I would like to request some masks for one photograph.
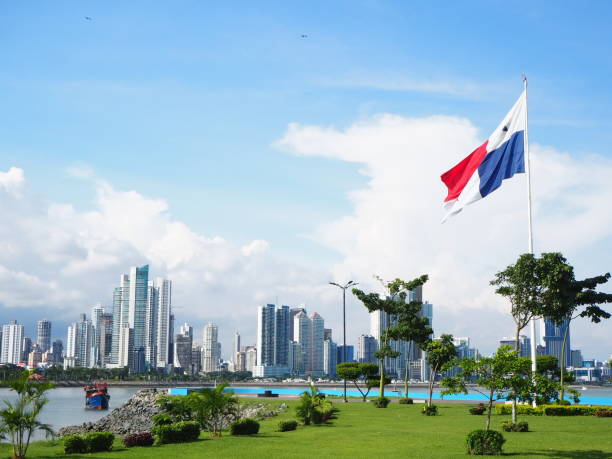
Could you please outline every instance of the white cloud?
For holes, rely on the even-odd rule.
[[[276,146],[298,155],[327,157],[362,164],[361,173],[367,177],[367,187],[349,193],[354,206],[353,212],[321,226],[316,235],[320,242],[340,251],[344,260],[334,268],[337,277],[369,280],[374,272],[386,278],[411,278],[423,273],[430,274],[425,297],[436,305],[435,322],[438,332],[448,330],[469,332],[479,345],[492,349],[495,340],[510,333],[511,326],[506,317],[507,305],[495,295],[488,283],[495,273],[527,251],[526,186],[524,175],[509,180],[491,196],[469,207],[461,214],[444,224],[439,224],[443,214],[441,203],[447,191],[438,177],[483,142],[483,137],[469,121],[460,118],[439,116],[416,119],[384,114],[357,122],[345,129],[291,124]],[[532,145],[535,245],[537,251],[561,251],[585,273],[594,274],[589,267],[602,264],[583,256],[584,250],[597,247],[601,256],[608,261],[612,243],[612,184],[612,162],[598,155],[579,159],[549,147]],[[491,308],[499,312],[496,324],[480,318],[489,317]],[[599,343],[582,343],[594,352]]]

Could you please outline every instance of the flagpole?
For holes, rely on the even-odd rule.
[[[530,156],[529,151],[528,124],[528,84],[527,77],[523,75],[525,98],[525,124],[524,141],[525,163],[525,168],[527,180],[527,199],[528,221],[528,243],[529,253],[533,255],[534,251],[533,246],[532,209],[531,176]],[[530,320],[531,336],[531,349],[532,371],[534,378],[537,370],[536,358],[537,356],[536,333],[536,319],[535,317]],[[536,401],[534,396],[533,404],[534,408],[536,405]]]

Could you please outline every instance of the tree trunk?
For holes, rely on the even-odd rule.
[[[490,423],[492,407],[493,397],[493,391],[490,391],[489,401],[488,406],[487,418],[486,423],[486,430],[488,431],[490,428]]]
[[[512,399],[512,422],[515,423],[517,422],[517,402],[515,398],[513,401]],[[520,348],[519,339],[520,333],[520,329],[517,325],[516,333],[515,350],[518,351],[520,356]]]
[[[565,348],[569,329],[570,321],[568,321],[566,329],[564,333],[563,341],[562,342],[561,353],[559,361],[560,373],[560,394],[559,399],[560,401],[564,400],[564,382],[565,360]]]
[[[409,358],[411,353],[412,343],[412,341],[410,341],[408,347],[408,354],[406,360],[405,376],[404,381],[404,396],[406,399],[409,398],[408,391],[409,380],[410,374],[410,362]]]
[[[432,400],[433,390],[434,380],[437,368],[436,367],[432,367],[431,371],[430,369],[429,394],[428,405],[430,408],[432,404]]]

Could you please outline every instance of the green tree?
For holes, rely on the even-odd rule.
[[[296,408],[296,416],[304,425],[319,424],[326,421],[332,417],[337,410],[333,408],[332,403],[326,399],[324,394],[320,392],[314,384],[311,384],[309,391],[304,391],[300,396],[300,401]]]
[[[363,398],[364,403],[370,391],[376,384],[371,384],[378,371],[378,365],[373,363],[346,362],[337,365],[336,370],[337,375],[342,378],[352,382],[358,390]],[[364,380],[367,390],[364,392],[359,385],[359,380]]]
[[[428,386],[429,395],[428,398],[428,406],[431,408],[432,404],[433,388],[437,374],[450,368],[454,360],[457,356],[457,352],[453,342],[453,336],[449,334],[443,334],[440,338],[430,342],[425,346],[426,360],[430,368],[430,372]]]
[[[5,408],[0,411],[0,435],[4,438],[8,436],[13,446],[13,457],[19,459],[25,458],[28,449],[32,434],[37,431],[43,431],[48,436],[53,436],[54,433],[50,425],[40,422],[39,417],[42,410],[47,403],[46,392],[55,387],[50,382],[29,378],[34,372],[24,371],[16,379],[9,382],[8,387],[17,393],[17,398],[13,403],[4,399]]]
[[[533,388],[529,379],[530,365],[530,360],[519,356],[518,351],[512,350],[510,346],[501,346],[493,357],[467,358],[454,362],[460,369],[459,373],[453,377],[447,377],[443,379],[442,386],[446,388],[442,394],[468,393],[466,384],[471,383],[477,384],[472,389],[488,398],[487,413],[485,429],[489,430],[493,402],[505,398],[528,400],[531,396]]]
[[[186,404],[191,410],[194,420],[198,422],[203,429],[207,431],[214,437],[221,436],[221,431],[225,424],[236,415],[237,401],[232,392],[225,392],[227,384],[221,384],[213,388],[205,388],[198,391],[192,392],[186,397]]]
[[[385,290],[385,297],[383,298],[377,293],[366,293],[356,288],[352,289],[353,294],[357,297],[370,312],[380,311],[392,315],[397,315],[400,311],[400,306],[405,303],[409,291],[413,290],[427,282],[428,276],[424,275],[409,282],[406,282],[398,278],[391,282],[386,282],[378,277],[375,277],[382,283]],[[385,358],[397,358],[401,354],[393,350],[389,343],[391,336],[389,336],[389,330],[384,330],[381,334],[379,344],[379,348],[375,356],[379,361],[379,372],[380,376],[379,385],[379,397],[384,398],[385,374]]]
[[[422,301],[418,300],[413,300],[406,303],[399,303],[397,307],[397,325],[387,331],[388,336],[394,340],[402,340],[408,342],[404,379],[404,397],[409,398],[409,391],[408,384],[410,377],[410,369],[409,358],[412,354],[412,346],[416,345],[419,349],[424,349],[431,340],[433,329],[429,327],[429,322],[427,318],[422,316]],[[423,285],[427,280],[427,276],[423,276],[414,281],[409,287],[416,288],[415,285]]]

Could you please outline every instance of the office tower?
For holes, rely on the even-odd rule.
[[[157,342],[158,320],[158,307],[159,305],[158,292],[153,281],[148,281],[147,292],[146,325],[145,333],[147,343],[145,349],[145,359],[151,367],[156,368],[157,366]]]
[[[32,350],[32,340],[28,337],[24,337],[23,340],[22,353],[20,361],[21,362],[27,363],[29,354]]]
[[[92,307],[91,318],[93,336],[92,341],[91,354],[91,366],[102,366],[103,362],[100,356],[100,342],[101,338],[100,331],[100,324],[101,318],[104,313],[104,309],[100,303]]]
[[[540,331],[541,343],[545,348],[545,354],[554,356],[561,362],[562,360],[566,367],[571,365],[571,357],[569,320],[565,320],[561,324],[557,324],[548,318],[545,318],[539,322],[541,327]],[[564,352],[564,359],[561,358],[563,340],[567,330],[567,335]]]
[[[521,357],[531,357],[531,339],[524,335],[519,335],[519,349]],[[511,338],[505,337],[500,340],[499,346],[510,346],[513,350],[516,349],[516,338]]]
[[[64,349],[62,340],[57,339],[53,341],[51,349],[52,349],[53,361],[55,363],[62,363],[63,359],[63,351]]]
[[[192,337],[188,332],[184,334],[180,333],[176,335],[174,342],[175,349],[174,352],[175,359],[174,360],[174,367],[183,369],[183,373],[191,374],[192,370],[192,347],[193,342]]]
[[[20,363],[23,351],[24,330],[24,326],[19,324],[14,320],[7,324],[3,325],[2,330],[2,343],[0,357],[0,363],[8,363],[16,365]]]
[[[332,340],[332,329],[330,328],[324,328],[324,341],[327,340]]]
[[[236,353],[236,360],[234,363],[234,371],[238,372],[240,371],[241,372],[246,371],[246,352],[242,351],[240,351]]]
[[[290,328],[289,341],[295,341],[294,328],[293,329],[294,324],[294,320],[296,315],[301,312],[307,313],[305,308],[303,307],[298,307],[296,308],[291,308],[290,311]]]
[[[158,305],[157,312],[157,368],[164,368],[173,363],[174,333],[174,316],[172,313],[172,281],[158,277],[155,282],[155,287]]]
[[[254,370],[255,368],[258,364],[257,359],[257,355],[258,355],[256,347],[252,346],[247,346],[245,350],[246,358],[246,371],[248,371],[254,374]]]
[[[128,320],[129,298],[129,286],[130,280],[128,274],[122,274],[120,277],[120,285],[113,290],[113,328],[112,339],[111,362],[113,364],[119,364],[119,352],[120,334],[122,329],[125,325],[129,327]]]
[[[323,356],[324,346],[324,341],[323,337],[324,333],[324,319],[316,312],[311,315],[312,327],[312,339],[311,343],[312,347],[312,361],[311,359],[312,366],[310,372],[311,375],[316,376],[324,374],[324,360]]]
[[[36,342],[41,352],[47,352],[51,347],[51,322],[45,319],[37,321],[37,338]]]
[[[201,370],[202,354],[202,350],[201,346],[192,346],[191,369],[191,375],[195,375],[199,374]]]
[[[303,366],[305,374],[315,376],[320,376],[324,374],[324,358],[323,354],[324,346],[324,320],[318,313],[314,312],[310,318],[302,311],[294,317],[294,333],[295,341],[301,345]]]
[[[288,364],[289,372],[292,376],[298,376],[304,374],[305,370],[303,360],[303,354],[302,347],[300,343],[295,341],[289,343],[289,360]]]
[[[202,370],[206,373],[217,371],[220,358],[220,346],[218,342],[218,327],[212,323],[208,323],[204,328],[202,351]]]
[[[326,376],[332,377],[336,375],[336,370],[338,350],[337,345],[330,339],[324,341],[323,352],[323,360],[324,368],[323,370]]]
[[[74,357],[74,365],[77,366],[88,367],[92,366],[91,354],[91,350],[93,343],[93,330],[91,321],[86,318],[86,314],[80,314],[79,321],[71,324],[68,328],[68,334],[66,356],[69,357]]]
[[[132,348],[131,353],[130,351],[131,357],[129,363],[129,373],[134,374],[144,373],[146,371],[145,356],[145,348],[141,346],[142,347],[136,347]]]
[[[257,344],[256,348],[257,352],[257,366],[275,366],[275,321],[276,323],[275,305],[271,304],[266,304],[268,305],[258,307],[257,324]]]
[[[134,329],[130,327],[128,323],[122,325],[119,336],[118,349],[118,359],[117,365],[120,367],[127,367],[129,368],[132,363],[133,356],[134,342]]]
[[[129,297],[129,304],[128,321],[129,325],[134,331],[134,348],[144,348],[147,344],[145,329],[146,329],[146,318],[148,298],[148,289],[149,267],[150,266],[146,265],[142,267],[131,267],[130,272]]]
[[[342,345],[338,345],[337,348],[337,363],[352,362],[354,361],[354,346],[352,345],[347,345],[346,348],[346,361],[344,358],[344,346]]]
[[[583,358],[580,350],[571,350],[571,366],[577,368],[579,368],[583,366]]]
[[[295,341],[300,345],[300,349],[302,353],[301,359],[300,374],[305,374],[311,371],[312,365],[312,326],[311,321],[303,310],[294,316],[294,335]]]
[[[232,359],[235,363],[237,359],[237,355],[241,350],[241,338],[239,332],[236,331],[234,335],[233,346],[233,350],[232,348],[233,355]]]
[[[98,356],[100,365],[105,365],[111,363],[112,338],[113,324],[113,315],[110,313],[103,313],[99,318],[98,323],[99,345]]]
[[[361,363],[376,363],[375,353],[377,352],[378,347],[376,338],[370,335],[365,335],[361,334],[358,339],[357,361]]]
[[[274,365],[287,368],[288,364],[288,350],[291,331],[290,314],[290,310],[289,306],[282,305],[276,309],[275,334]]]
[[[179,328],[179,333],[177,333],[183,335],[187,335],[190,336],[193,340],[193,327],[188,324],[189,323],[183,323]]]

